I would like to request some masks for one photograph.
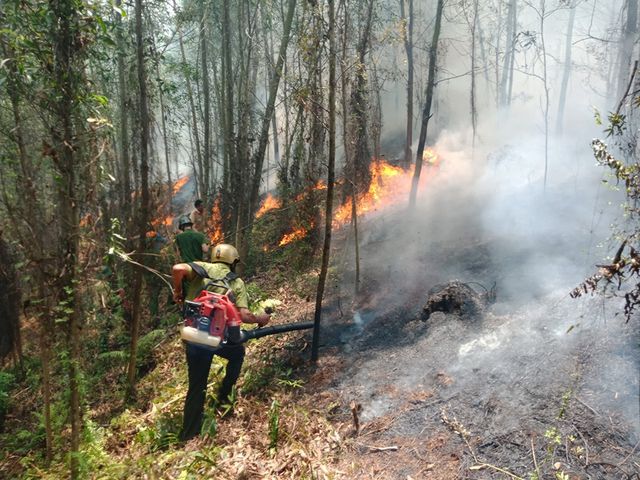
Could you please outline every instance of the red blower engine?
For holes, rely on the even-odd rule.
[[[250,339],[286,332],[313,328],[314,322],[307,322],[278,325],[250,330],[240,330],[241,316],[231,297],[231,290],[226,294],[220,294],[204,290],[192,301],[185,301],[183,313],[184,323],[180,330],[182,341],[212,350],[216,349],[228,344],[238,344],[243,343]]]

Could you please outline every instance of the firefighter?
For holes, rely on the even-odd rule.
[[[190,343],[186,343],[186,351],[189,385],[184,407],[183,426],[179,438],[184,441],[199,435],[202,426],[208,376],[214,354],[227,359],[226,373],[215,398],[215,406],[220,407],[226,406],[227,412],[232,408],[228,405],[230,395],[240,373],[246,351],[242,344],[234,345],[228,343],[214,352],[210,350]],[[212,251],[211,262],[194,262],[197,267],[201,267],[210,279],[227,279],[235,298],[235,303],[238,309],[243,323],[255,323],[262,327],[270,321],[270,314],[253,315],[248,307],[248,296],[244,281],[235,275],[235,268],[240,260],[239,254],[234,246],[227,244],[219,244]],[[180,305],[186,300],[191,300],[196,297],[208,280],[199,275],[193,267],[186,263],[173,265],[172,276],[174,292],[174,301]],[[220,293],[225,293],[221,287]],[[182,291],[185,284],[186,291]]]
[[[204,212],[204,205],[202,199],[197,199],[194,203],[194,208],[189,215],[194,225],[194,230],[201,232],[205,232],[206,227],[205,223]]]
[[[204,260],[205,256],[209,249],[208,239],[204,234],[193,229],[193,222],[188,215],[184,215],[179,218],[178,227],[181,231],[175,238],[175,243],[180,257],[183,262],[191,262]]]

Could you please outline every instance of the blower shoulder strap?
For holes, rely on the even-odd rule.
[[[210,279],[210,278],[207,272],[202,266],[197,264],[193,262],[189,262],[188,264],[197,275],[203,278],[205,278]]]
[[[210,280],[209,284],[214,283],[222,282],[222,286],[223,286],[229,290],[231,289],[230,282],[240,277],[235,272],[229,271],[224,277],[218,278],[211,278],[206,270],[202,266],[192,262],[187,263],[197,275],[203,278]]]

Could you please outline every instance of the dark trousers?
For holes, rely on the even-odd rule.
[[[225,376],[218,390],[217,397],[218,404],[227,403],[233,387],[239,377],[245,354],[245,349],[243,345],[224,346],[214,352],[206,349],[187,344],[186,351],[189,385],[184,407],[183,427],[180,436],[180,440],[187,440],[199,435],[203,421],[207,383],[213,356],[217,355],[228,360]]]

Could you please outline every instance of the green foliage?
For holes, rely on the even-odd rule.
[[[288,387],[293,389],[303,387],[303,380],[292,378],[293,370],[291,367],[287,367],[281,359],[274,355],[268,357],[259,368],[247,369],[243,378],[242,390],[245,395],[267,392],[269,386],[275,384]]]
[[[107,238],[107,251],[108,255],[105,259],[105,263],[109,264],[113,262],[112,256],[119,252],[125,251],[124,250],[125,243],[127,239],[120,234],[122,229],[119,218],[111,218],[110,223],[109,234]]]
[[[181,417],[174,415],[161,416],[153,425],[140,425],[135,437],[135,442],[147,448],[149,452],[153,452],[166,449],[178,443],[178,432],[181,424],[179,424]]]
[[[549,440],[549,446],[554,447],[560,445],[562,441],[562,438],[557,428],[555,427],[549,427],[545,432],[543,436]]]
[[[80,468],[81,476],[85,478],[89,478],[93,472],[101,471],[104,478],[114,478],[123,473],[124,466],[114,461],[109,455],[106,450],[106,442],[107,436],[104,429],[91,420],[85,420],[80,450],[76,455]]]
[[[609,125],[605,128],[605,132],[607,135],[607,137],[618,136],[622,135],[626,127],[626,116],[622,114],[615,112],[610,112],[608,116]]]
[[[195,455],[194,459],[188,467],[187,470],[182,472],[178,480],[195,480],[201,478],[200,470],[203,466],[205,468],[217,465],[217,459],[222,449],[219,447],[212,447],[214,448],[202,449]]]
[[[2,422],[4,414],[9,406],[10,394],[15,385],[15,375],[8,372],[0,371],[0,432],[1,430]]]
[[[562,401],[560,410],[558,414],[558,419],[562,419],[565,415],[566,412],[573,393],[571,389],[569,389],[564,393],[562,397]]]
[[[128,352],[121,350],[115,350],[98,354],[96,358],[96,369],[97,373],[103,373],[108,370],[112,368],[124,367],[127,363],[128,359]]]
[[[269,430],[269,449],[273,451],[277,450],[277,446],[279,435],[280,406],[279,402],[275,398],[271,404],[268,416]]]
[[[139,339],[138,348],[137,364],[140,366],[148,364],[151,360],[153,355],[153,350],[165,336],[167,332],[163,329],[157,329],[149,332]]]
[[[640,235],[640,164],[637,159],[637,139],[633,138],[627,140],[622,150],[627,152],[633,160],[628,163],[618,159],[612,152],[611,148],[600,139],[593,139],[592,144],[593,153],[598,164],[609,169],[616,184],[624,183],[626,197],[623,207],[623,227],[613,232],[612,237],[619,246],[610,264],[598,265],[599,271],[587,279],[570,293],[573,298],[589,293],[613,291],[613,296],[624,297],[624,314],[627,321],[632,318],[640,304],[640,252],[636,249]],[[608,115],[608,125],[605,131],[609,137],[615,137],[616,141],[624,143],[623,135],[626,130],[627,116],[615,112]]]
[[[175,312],[164,312],[160,319],[160,328],[167,329],[171,329],[176,327],[174,326],[181,324],[183,320],[179,312],[173,311]]]
[[[207,409],[205,412],[204,418],[201,431],[201,435],[212,438],[216,437],[218,426],[216,418],[216,413],[215,409]]]
[[[246,283],[246,288],[249,299],[249,306],[251,311],[254,312],[260,302],[267,298],[267,294],[257,283],[253,282]]]

